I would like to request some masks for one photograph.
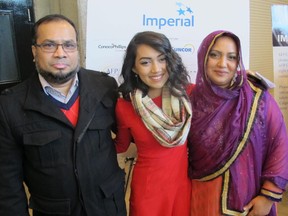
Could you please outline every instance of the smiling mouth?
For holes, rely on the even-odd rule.
[[[150,77],[150,79],[157,81],[162,79],[163,75],[162,73],[161,75],[153,76]]]
[[[228,74],[228,72],[224,71],[215,71],[215,73],[221,76],[224,76]]]

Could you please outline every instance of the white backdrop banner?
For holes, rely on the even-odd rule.
[[[106,72],[118,80],[122,65],[124,54],[129,42],[137,32],[149,30],[164,33],[170,40],[173,47],[181,56],[191,76],[191,82],[194,82],[197,69],[197,51],[201,42],[206,35],[213,31],[222,29],[232,31],[240,37],[243,51],[244,62],[247,69],[249,68],[249,0],[219,0],[215,1],[207,0],[181,0],[177,1],[169,0],[107,0],[103,1],[95,0],[88,0],[87,29],[86,60],[86,68]]]

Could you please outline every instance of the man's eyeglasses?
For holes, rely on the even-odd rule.
[[[43,52],[52,53],[56,52],[59,46],[61,46],[64,51],[67,52],[73,52],[77,50],[77,44],[73,42],[67,42],[60,44],[58,44],[54,42],[45,42],[41,44],[34,44],[34,46],[40,47],[40,48]]]

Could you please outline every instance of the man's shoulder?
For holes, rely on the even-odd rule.
[[[87,83],[116,83],[116,80],[107,73],[99,71],[95,71],[95,70],[81,68],[80,72],[79,73],[79,78],[81,82],[82,78]]]
[[[16,109],[16,106],[23,103],[27,97],[28,90],[30,85],[31,84],[29,78],[28,80],[24,80],[24,81],[11,87],[5,89],[1,91],[0,96],[0,102],[1,106],[7,107],[7,109]]]
[[[101,71],[98,71],[90,69],[81,68],[79,73],[83,75],[84,76],[90,76],[94,77],[92,76],[105,77],[110,77],[109,74]]]
[[[30,79],[26,80],[24,80],[24,81],[15,85],[11,87],[9,87],[5,89],[0,92],[1,98],[2,96],[17,95],[22,94],[26,94],[27,89],[29,85]]]

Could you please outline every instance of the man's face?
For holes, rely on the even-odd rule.
[[[63,46],[59,45],[54,52],[47,52],[43,47],[44,43],[46,47],[54,44],[67,44],[64,46],[71,44],[77,44],[76,33],[74,29],[68,22],[64,21],[51,21],[53,22],[43,23],[38,27],[36,44],[43,46],[41,47],[32,45],[32,50],[35,61],[37,71],[51,84],[62,84],[67,82],[73,78],[79,69],[79,54],[78,49],[71,51],[63,49]]]

